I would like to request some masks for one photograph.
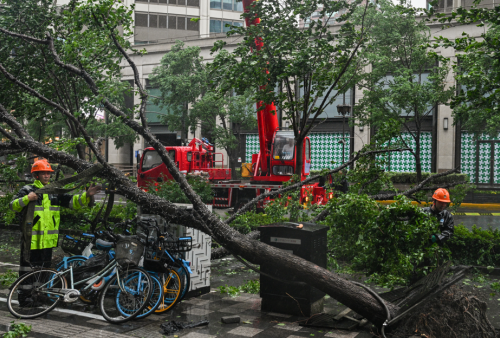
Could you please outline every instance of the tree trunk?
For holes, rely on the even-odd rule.
[[[79,158],[85,160],[86,156],[85,151],[85,146],[82,144],[78,144],[77,143],[76,148]]]
[[[236,174],[236,167],[237,159],[235,158],[236,152],[237,151],[226,149],[226,151],[228,155],[228,163],[229,167],[231,170],[231,179],[237,179]]]
[[[417,183],[421,181],[422,179],[421,156],[420,158],[420,133],[421,132],[417,131],[416,138],[415,156],[416,166],[416,175]]]
[[[303,139],[304,138],[300,137],[295,141],[297,142],[295,146],[296,150],[296,166],[295,171],[294,173],[298,175],[300,180],[303,169],[303,155],[302,157],[303,149]]]
[[[115,184],[119,193],[142,207],[147,205],[151,212],[163,217],[168,221],[198,229],[213,236],[215,240],[231,252],[242,257],[255,264],[269,264],[277,270],[286,271],[287,274],[324,292],[366,318],[379,327],[386,319],[385,309],[377,300],[366,291],[350,282],[337,276],[329,271],[296,256],[287,254],[281,250],[267,245],[258,241],[247,239],[210,212],[197,194],[191,189],[184,176],[180,174],[174,163],[168,156],[163,146],[150,132],[131,119],[123,121],[144,137],[146,142],[152,145],[159,154],[174,178],[179,184],[194,206],[194,213],[190,214],[186,211],[178,208],[171,203],[159,197],[151,195],[141,190],[118,170],[107,165],[98,176],[109,180]],[[79,171],[89,168],[92,164],[63,152],[52,149],[26,136],[18,139],[12,144],[12,148],[22,148]],[[8,123],[14,129],[22,129],[15,119],[0,105],[0,121]],[[395,305],[388,303],[389,310],[394,315],[398,309]],[[107,105],[108,109],[117,109],[111,105]]]

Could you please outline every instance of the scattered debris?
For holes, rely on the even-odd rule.
[[[452,337],[471,338],[496,337],[495,329],[486,317],[486,312],[487,308],[487,304],[468,292],[464,292],[457,287],[453,286],[428,303],[422,308],[411,315],[393,331],[388,334],[389,337],[402,337],[412,333],[416,333],[424,337],[436,337],[445,338]]]
[[[221,322],[225,324],[239,323],[240,321],[240,317],[236,315],[232,315],[234,316],[227,316],[221,317]]]
[[[206,320],[203,320],[198,322],[192,323],[185,323],[173,321],[161,324],[160,327],[161,331],[159,332],[168,336],[171,334],[181,330],[184,329],[192,328],[200,326],[208,325],[210,321]]]

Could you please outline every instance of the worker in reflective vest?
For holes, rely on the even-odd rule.
[[[20,214],[19,220],[22,226],[23,220],[26,216],[26,212],[29,202],[35,201],[35,211],[34,211],[29,263],[23,256],[23,251],[21,248],[20,271],[20,275],[32,270],[30,265],[37,266],[50,267],[52,256],[52,249],[57,246],[60,220],[60,207],[67,207],[76,210],[88,205],[93,195],[100,191],[100,186],[93,186],[81,195],[57,194],[47,194],[39,195],[34,192],[48,184],[53,171],[49,163],[45,160],[37,160],[32,167],[31,172],[35,180],[33,184],[27,185],[20,189],[14,200],[10,204],[10,208],[14,211]]]

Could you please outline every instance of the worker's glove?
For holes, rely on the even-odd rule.
[[[433,244],[437,242],[438,241],[438,237],[437,236],[433,234],[432,236],[431,234],[430,240],[431,244]]]

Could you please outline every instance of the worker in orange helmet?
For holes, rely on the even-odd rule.
[[[436,217],[439,223],[439,228],[442,234],[433,234],[429,240],[433,243],[437,242],[440,246],[446,241],[450,239],[454,232],[454,220],[452,214],[448,211],[446,209],[451,201],[449,192],[443,188],[439,188],[434,192],[432,196],[433,202],[432,206],[428,207],[422,209],[422,211],[432,216]]]
[[[101,186],[93,186],[81,195],[59,194],[37,194],[35,191],[42,188],[49,183],[50,178],[53,171],[50,164],[45,160],[36,160],[32,166],[31,171],[32,175],[35,179],[34,183],[22,187],[18,193],[9,205],[12,210],[19,214],[19,223],[22,227],[27,216],[27,207],[30,202],[35,202],[32,229],[20,229],[25,232],[30,232],[31,238],[30,255],[29,260],[23,257],[23,250],[21,248],[20,276],[31,270],[31,266],[38,266],[49,267],[51,263],[53,247],[57,247],[60,221],[60,208],[63,207],[74,209],[80,209],[88,205],[94,195],[100,191]],[[20,243],[22,248],[24,243]]]

